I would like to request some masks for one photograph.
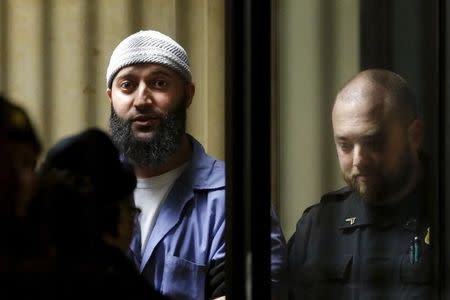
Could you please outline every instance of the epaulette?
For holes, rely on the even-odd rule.
[[[307,214],[311,209],[315,207],[320,205],[320,203],[315,203],[317,204],[314,204],[308,207],[303,211],[303,215]]]
[[[331,201],[338,201],[343,200],[349,196],[352,192],[352,190],[347,186],[346,186],[337,190],[324,194],[321,198],[320,203],[323,203]]]
[[[341,200],[345,199],[348,195],[350,195],[352,191],[351,190],[348,186],[346,186],[337,190],[330,192],[327,193],[322,196],[320,202],[312,205],[308,207],[303,211],[303,215],[307,214],[310,210],[326,202]]]

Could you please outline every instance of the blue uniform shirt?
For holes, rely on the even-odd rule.
[[[205,289],[209,265],[217,264],[225,260],[225,169],[224,162],[207,155],[199,142],[189,135],[193,148],[192,157],[185,170],[175,182],[166,200],[162,203],[159,213],[145,249],[139,266],[142,274],[153,286],[157,290],[170,297],[182,300],[201,300],[206,298]],[[285,242],[274,213],[272,213],[272,281],[278,284],[285,260]]]

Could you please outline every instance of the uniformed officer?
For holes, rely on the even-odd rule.
[[[332,113],[332,120],[335,142],[341,170],[347,186],[337,191],[324,195],[319,203],[305,210],[297,225],[296,231],[289,241],[288,247],[289,299],[431,299],[430,245],[429,220],[424,181],[425,166],[422,158],[423,124],[418,117],[414,98],[405,80],[395,73],[386,70],[370,69],[358,74],[344,86],[337,96]]]

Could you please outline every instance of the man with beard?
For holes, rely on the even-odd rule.
[[[405,80],[395,73],[386,70],[372,69],[363,71],[350,80],[337,95],[332,112],[332,122],[337,153],[342,173],[348,186],[323,196],[320,203],[306,209],[297,226],[296,231],[288,242],[288,266],[290,299],[431,299],[431,287],[429,219],[425,193],[423,156],[421,150],[423,142],[423,124],[418,118],[414,97]]]
[[[130,250],[130,255],[143,275],[155,289],[174,299],[199,300],[225,296],[224,266],[225,262],[225,176],[224,163],[206,154],[201,144],[186,132],[186,110],[190,106],[195,90],[186,52],[179,44],[169,37],[157,31],[148,30],[137,32],[124,39],[114,50],[107,71],[107,91],[111,104],[110,126],[112,138],[127,161],[133,165],[138,182],[134,195],[136,206],[141,209]],[[272,266],[273,282],[277,283],[284,261],[284,239],[275,218],[272,236]]]

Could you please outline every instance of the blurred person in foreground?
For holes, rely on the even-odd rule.
[[[305,210],[297,225],[296,231],[288,242],[288,270],[291,299],[432,299],[431,248],[429,204],[433,202],[427,197],[426,164],[422,150],[424,138],[423,123],[419,118],[413,93],[405,80],[397,74],[387,70],[371,69],[361,72],[348,82],[337,95],[332,112],[332,121],[335,144],[341,170],[347,186],[336,191],[325,194],[319,203]]]
[[[28,115],[25,110],[5,97],[0,95],[0,202],[1,230],[2,242],[0,254],[0,270],[5,271],[12,271],[20,260],[23,253],[26,249],[28,242],[24,231],[26,210],[34,188],[37,161],[41,152],[41,144],[36,132]]]
[[[107,92],[111,105],[110,127],[112,137],[125,159],[133,165],[138,182],[134,195],[136,204],[142,211],[130,248],[130,254],[139,270],[155,289],[176,299],[201,300],[225,296],[225,173],[224,162],[216,159],[206,153],[202,145],[193,137],[186,133],[186,112],[193,100],[195,89],[186,51],[173,39],[157,31],[148,30],[135,33],[122,40],[112,53],[106,74]],[[276,218],[272,213],[272,283],[277,286],[284,264],[285,242]]]
[[[140,275],[126,256],[126,250],[131,239],[135,215],[138,211],[133,204],[133,191],[136,185],[136,179],[132,170],[120,161],[119,153],[107,134],[97,129],[89,129],[79,134],[63,139],[50,149],[39,171],[36,190],[28,209],[28,222],[31,234],[34,239],[33,248],[19,270],[28,280],[24,286],[42,295],[55,296],[63,298],[75,296],[95,295],[142,299],[167,299],[153,290],[150,286]]]

